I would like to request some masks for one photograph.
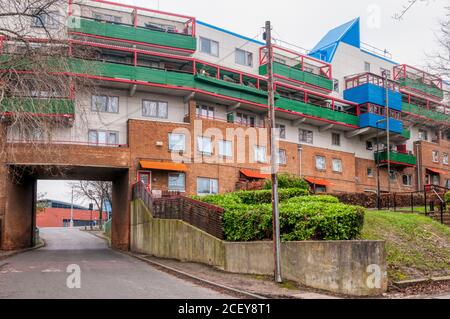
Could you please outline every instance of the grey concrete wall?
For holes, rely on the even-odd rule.
[[[303,242],[282,242],[282,274],[284,279],[295,281],[310,287],[352,296],[379,296],[387,290],[387,272],[385,243],[381,241],[307,241]],[[183,261],[189,261],[202,263],[220,268],[228,272],[245,274],[272,275],[274,267],[273,246],[272,241],[239,243],[222,241],[182,221],[154,219],[141,201],[132,201],[131,251],[147,254],[163,258],[171,258]]]

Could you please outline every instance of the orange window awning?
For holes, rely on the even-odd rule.
[[[446,172],[436,169],[427,168],[425,169],[435,174],[440,175],[447,175],[447,172]]]
[[[144,160],[139,162],[142,169],[156,170],[173,171],[181,172],[185,172],[187,171],[187,167],[186,165],[182,163],[162,162],[158,162],[144,161]]]
[[[312,184],[322,186],[331,186],[332,184],[332,183],[326,180],[324,180],[313,178],[305,178],[306,181]]]
[[[270,175],[268,174],[263,174],[257,171],[255,171],[248,169],[243,169],[239,171],[245,176],[249,178],[258,179],[266,179],[270,178]]]

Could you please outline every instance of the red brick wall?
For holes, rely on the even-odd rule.
[[[419,152],[418,156],[421,169],[422,177],[422,186],[425,182],[425,175],[428,174],[427,168],[438,170],[442,172],[440,176],[440,186],[445,186],[446,179],[450,179],[450,166],[443,164],[443,153],[447,153],[450,154],[450,142],[442,139],[437,143],[433,143],[424,141],[416,142],[416,145],[419,145]],[[439,151],[439,163],[433,162],[432,153],[434,151]]]
[[[64,225],[63,220],[70,220],[71,216],[71,209],[55,208],[45,208],[41,211],[37,212],[36,223],[37,227],[63,227]],[[91,212],[83,210],[74,210],[73,215],[73,220],[80,220],[87,221],[91,220]],[[99,220],[100,215],[98,211],[92,211],[92,220],[97,221]],[[107,213],[104,212],[102,215],[103,216],[102,220],[105,221],[107,220]]]

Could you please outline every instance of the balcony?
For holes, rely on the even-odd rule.
[[[434,104],[432,103],[427,106],[421,106],[411,103],[403,102],[403,112],[406,114],[410,114],[416,117],[421,118],[428,121],[431,120],[438,122],[444,123],[448,125],[450,124],[450,107],[440,104]]]
[[[370,113],[366,113],[359,116],[359,126],[362,128],[370,127],[375,128],[381,130],[387,130],[386,117],[381,115]],[[390,132],[401,134],[403,133],[403,124],[401,121],[391,118],[389,120],[389,128]]]
[[[192,53],[196,50],[197,42],[195,34],[196,24],[195,18],[176,14],[111,2],[104,4],[93,1],[87,1],[87,4],[73,5],[73,8],[69,10],[71,14],[68,25],[72,35],[92,36],[105,41],[122,41],[137,45],[165,48],[188,53]],[[91,9],[101,5],[102,10],[97,10]]]
[[[385,79],[377,75],[369,73],[365,73],[355,76],[351,76],[346,79],[346,89],[344,92],[344,99],[360,104],[364,104],[369,103],[386,107],[386,86]],[[402,96],[400,92],[398,83],[388,80],[387,84],[388,88],[389,108],[394,110],[401,111],[402,109]]]
[[[333,86],[331,65],[324,62],[278,46],[273,46],[275,60],[273,64],[273,69],[276,80],[284,81],[288,83],[306,85],[320,90],[333,91]],[[259,75],[267,75],[267,47],[260,48],[260,60]]]
[[[394,165],[411,167],[416,166],[417,162],[417,158],[413,155],[407,153],[403,153],[391,151],[389,152],[390,162],[390,163]],[[388,152],[386,151],[382,151],[380,152],[376,152],[375,155],[375,161],[379,163],[387,163]]]
[[[75,115],[75,104],[74,100],[61,98],[38,99],[22,98],[16,97],[14,98],[4,98],[0,104],[0,114],[1,114],[7,117],[16,114],[28,114],[34,116],[61,118],[73,118]]]
[[[411,66],[405,65],[400,65],[395,67],[394,68],[394,80],[398,81],[403,91],[412,92],[429,97],[435,99],[442,100],[444,96],[443,87],[443,80],[438,76],[433,75],[423,71]]]

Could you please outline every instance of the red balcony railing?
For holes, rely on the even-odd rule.
[[[382,87],[386,87],[386,79],[383,77],[369,72],[351,76],[346,78],[346,89],[350,89],[367,84],[373,84]],[[388,87],[390,90],[398,92],[400,91],[400,87],[398,83],[392,80],[387,80]]]

